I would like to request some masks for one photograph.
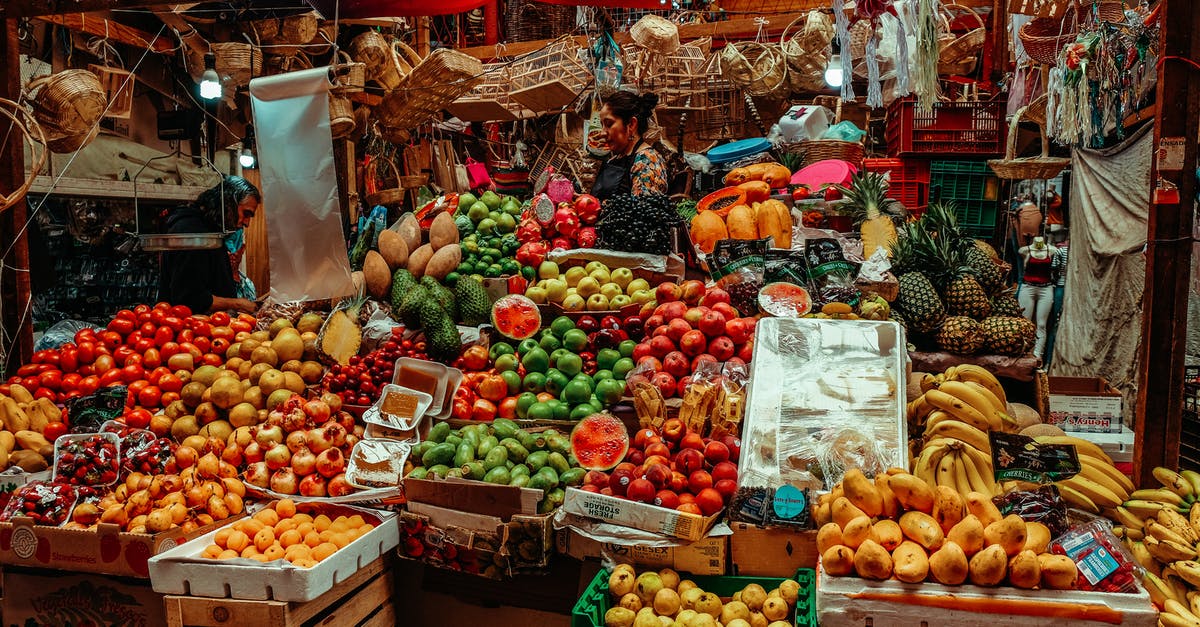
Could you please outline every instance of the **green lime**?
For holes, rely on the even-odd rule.
[[[627,374],[634,369],[635,364],[631,358],[623,357],[615,363],[612,369],[614,378],[621,380],[625,379]]]
[[[553,414],[555,420],[567,420],[570,418],[571,406],[565,403],[561,403],[555,407],[554,405]]]
[[[517,370],[519,363],[517,356],[513,354],[502,354],[496,358],[495,363],[496,370],[501,373],[508,372],[514,372]]]
[[[521,276],[525,279],[531,281],[536,277],[536,270],[531,266],[522,266],[521,271]]]
[[[546,372],[549,367],[549,355],[543,350],[535,345],[533,349],[523,355],[521,363],[525,368],[526,372]]]
[[[550,420],[554,419],[554,411],[548,403],[538,402],[530,406],[526,413],[528,419],[533,420]]]
[[[572,408],[569,418],[570,420],[575,421],[581,420],[595,413],[594,407],[589,404],[582,404]]]
[[[483,272],[483,275],[488,278],[496,278],[501,277],[502,271],[498,264],[493,263],[486,268]]]
[[[539,343],[541,348],[549,353],[553,354],[556,350],[561,348],[561,341],[553,335],[548,335],[543,337]]]
[[[575,405],[589,402],[592,392],[590,388],[585,382],[578,380],[572,380],[566,385],[560,397],[563,401],[571,405]]]
[[[622,357],[619,351],[609,348],[604,348],[598,351],[596,359],[598,368],[604,370],[611,370],[618,359]]]
[[[583,363],[582,359],[579,355],[569,352],[567,352],[559,356],[556,362],[555,367],[569,377],[573,377],[582,371]]]
[[[608,370],[598,370],[593,376],[592,374],[592,379],[598,383],[599,381],[603,380],[614,379],[612,371]]]
[[[533,392],[526,392],[518,396],[516,408],[517,414],[520,418],[526,418],[529,408],[538,402],[536,394]]]
[[[596,395],[603,404],[610,406],[619,402],[623,395],[625,386],[623,382],[612,379],[606,379],[598,381],[596,389]]]
[[[517,351],[519,355],[524,356],[534,349],[538,348],[539,344],[537,340],[532,338],[528,338],[520,342]]]
[[[508,388],[508,395],[514,395],[519,393],[522,388],[522,379],[519,373],[514,370],[508,370],[500,373]]]
[[[573,352],[578,352],[584,350],[588,344],[587,334],[583,331],[578,329],[570,329],[563,336],[563,346]]]
[[[507,354],[512,354],[515,352],[513,348],[510,344],[503,342],[497,342],[490,347],[489,354],[489,358],[495,361],[499,356]]]
[[[557,338],[562,339],[566,333],[568,331],[576,328],[575,324],[568,316],[560,316],[553,320],[549,328]]]
[[[570,378],[557,369],[550,369],[546,374],[545,391],[555,395],[559,395],[570,381]]]
[[[638,343],[632,340],[624,340],[619,345],[618,350],[621,356],[624,357],[631,358]]]
[[[527,372],[522,383],[522,387],[527,393],[531,393],[535,395],[545,390],[546,377],[543,373],[537,372]]]

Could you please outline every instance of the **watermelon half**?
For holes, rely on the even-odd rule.
[[[571,434],[571,450],[583,469],[607,471],[618,465],[624,458],[629,448],[629,437],[624,424],[619,418],[607,413],[597,413],[584,418],[576,425]]]
[[[758,303],[761,310],[775,317],[799,317],[808,313],[811,309],[811,298],[809,293],[804,287],[782,281],[765,285],[760,290],[758,296]]]
[[[539,331],[541,324],[541,314],[535,302],[521,294],[511,294],[498,299],[493,305],[491,315],[492,324],[496,330],[505,336],[516,340],[522,340],[532,337]]]

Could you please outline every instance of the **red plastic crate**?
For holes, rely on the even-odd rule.
[[[885,158],[881,159],[865,159],[864,168],[867,172],[890,173],[888,196],[900,202],[913,214],[918,217],[923,213],[927,205],[930,176],[930,163],[927,159],[907,158]]]
[[[1004,154],[1006,134],[1005,117],[1007,104],[1003,101],[967,102],[943,102],[936,104],[930,112],[918,112],[915,99],[896,99],[888,108],[886,134],[889,156],[919,155],[926,156],[998,156]]]

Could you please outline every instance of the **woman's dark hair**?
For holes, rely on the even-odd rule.
[[[604,104],[616,118],[620,118],[628,127],[635,118],[638,122],[637,131],[644,135],[648,127],[649,121],[659,100],[658,96],[652,92],[646,92],[639,95],[628,91],[618,91],[605,99]]]
[[[204,216],[208,220],[218,227],[231,228],[238,223],[238,207],[247,197],[252,197],[261,202],[261,195],[258,189],[246,179],[236,176],[225,176],[219,184],[201,193],[193,204]],[[222,210],[224,210],[224,223],[222,223]]]

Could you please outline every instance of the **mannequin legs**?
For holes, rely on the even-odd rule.
[[[1035,347],[1033,352],[1035,357],[1042,358],[1046,343],[1048,322],[1053,305],[1053,294],[1054,286],[1050,284],[1044,285],[1038,285],[1022,284],[1018,296],[1018,300],[1022,308],[1024,317],[1034,322],[1037,328]]]

